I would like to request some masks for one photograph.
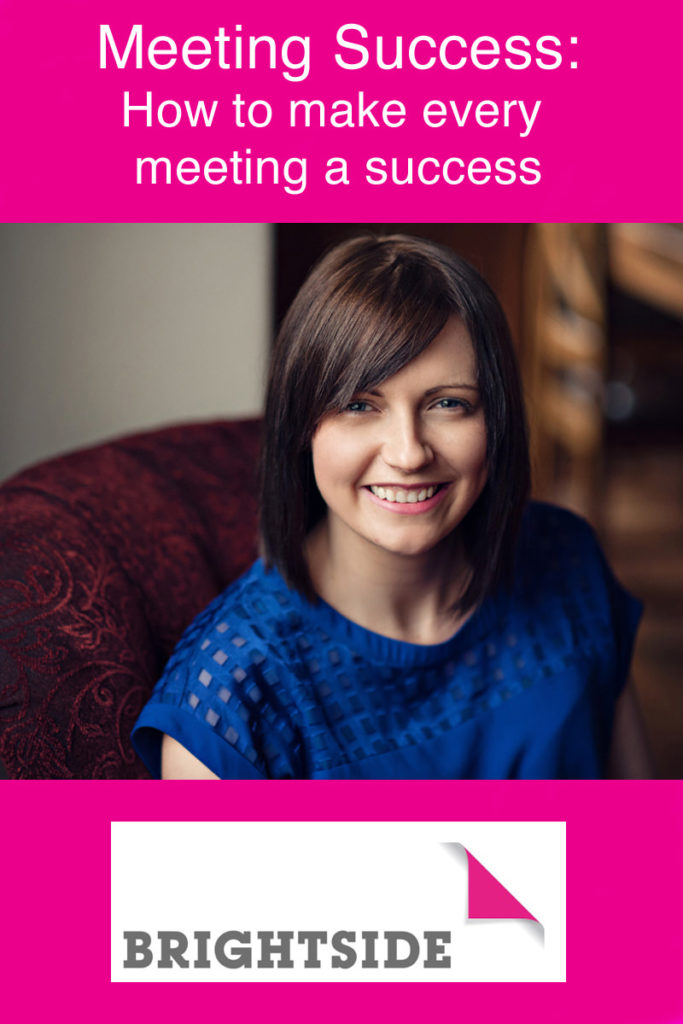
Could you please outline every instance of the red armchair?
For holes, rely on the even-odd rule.
[[[0,486],[0,760],[9,778],[143,778],[148,776],[130,744],[130,730],[184,628],[204,606],[255,558],[257,513],[256,476],[260,423],[255,420],[184,425],[129,437],[54,459],[26,470]]]

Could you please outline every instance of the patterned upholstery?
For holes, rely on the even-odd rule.
[[[148,776],[130,744],[130,729],[184,628],[208,602],[252,562],[256,552],[257,500],[255,482],[261,424],[256,420],[183,425],[130,437],[54,459],[27,470],[0,486],[0,760],[11,778],[143,778]]]

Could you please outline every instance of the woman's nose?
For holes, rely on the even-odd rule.
[[[385,462],[390,466],[406,474],[415,472],[431,462],[434,456],[429,445],[423,435],[420,423],[412,416],[406,416],[397,421],[392,421],[384,442],[382,454]]]

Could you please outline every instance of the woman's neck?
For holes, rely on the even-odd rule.
[[[368,543],[361,537],[346,537],[342,548],[331,538],[328,520],[324,519],[310,533],[307,545],[307,560],[314,588],[325,601],[346,617],[369,630],[396,639],[419,644],[435,644],[450,639],[469,616],[452,611],[469,580],[469,571],[458,535],[452,535],[426,553],[408,556],[394,553]]]

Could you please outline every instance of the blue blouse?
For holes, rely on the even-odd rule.
[[[277,570],[267,571],[260,560],[201,613],[185,633],[134,728],[133,743],[152,774],[159,777],[161,734],[170,734],[221,778],[402,779],[596,778],[604,774],[617,698],[625,685],[641,606],[616,582],[587,523],[566,511],[534,502],[527,509],[518,544],[514,584],[485,601],[450,640],[437,645],[415,645],[373,633],[350,621],[320,599],[315,605],[288,587]]]

